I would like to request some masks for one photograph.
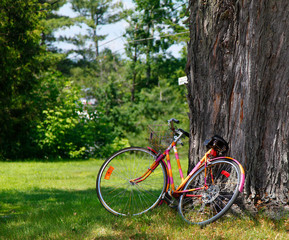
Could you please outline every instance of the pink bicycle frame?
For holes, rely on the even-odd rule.
[[[161,160],[164,164],[166,168],[167,173],[167,186],[166,190],[167,192],[169,188],[171,185],[171,193],[173,192],[176,194],[180,194],[185,192],[189,192],[205,188],[205,186],[200,188],[187,190],[182,190],[184,186],[191,176],[202,166],[207,164],[207,162],[212,162],[219,159],[223,159],[225,158],[233,161],[239,166],[241,173],[241,182],[239,187],[239,191],[242,192],[243,190],[245,178],[245,174],[244,170],[242,166],[237,160],[230,157],[220,157],[214,158],[212,159],[208,158],[212,150],[210,149],[204,156],[191,171],[185,179],[184,178],[179,158],[175,142],[173,142],[165,151],[165,152],[159,155],[155,161],[155,163],[151,168],[152,170],[156,168]],[[172,148],[174,149],[175,156],[179,170],[180,177],[182,182],[180,186],[176,189],[175,189],[171,166],[169,153]],[[166,163],[164,159],[166,159],[168,163]],[[154,152],[151,148],[148,148]]]

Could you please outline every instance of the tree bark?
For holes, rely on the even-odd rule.
[[[245,168],[246,178],[244,192],[245,204],[257,207],[263,204],[267,206],[282,206],[287,208],[289,203],[289,169],[288,165],[289,151],[289,33],[289,13],[288,0],[190,0],[190,40],[188,48],[188,61],[187,65],[188,85],[188,98],[190,109],[190,119],[192,136],[190,140],[190,164],[191,168],[205,150],[201,142],[215,134],[221,135],[230,143],[230,155],[240,161]]]

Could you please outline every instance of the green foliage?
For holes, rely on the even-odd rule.
[[[167,36],[165,38],[165,35],[177,33],[184,30],[186,28],[180,22],[179,12],[175,8],[175,2],[168,0],[135,0],[136,7],[134,11],[129,11],[127,19],[129,25],[126,30],[126,37],[127,41],[126,48],[126,54],[130,61],[128,64],[127,77],[130,83],[131,97],[131,101],[135,101],[138,93],[145,88],[152,88],[156,86],[160,86],[162,79],[166,79],[166,81],[171,81],[175,75],[176,69],[180,68],[180,64],[184,65],[185,60],[182,58],[179,62],[168,52],[168,48],[174,43],[179,41],[176,38]],[[178,29],[174,26],[177,24],[180,26]],[[173,79],[175,81],[179,76]]]
[[[58,50],[53,43],[58,40],[54,35],[54,32],[59,29],[63,29],[64,27],[68,27],[74,24],[74,22],[71,18],[63,16],[61,16],[57,14],[57,10],[61,7],[66,3],[67,3],[67,0],[49,1],[51,0],[39,0],[38,2],[42,4],[42,8],[41,11],[45,12],[45,14],[41,19],[41,25],[43,26],[41,32],[41,45],[46,45],[47,49],[50,51],[55,52]]]
[[[0,156],[9,158],[26,156],[27,150],[31,147],[30,134],[30,124],[37,118],[39,111],[34,101],[34,90],[38,88],[40,81],[37,75],[44,67],[41,63],[45,53],[40,45],[40,32],[41,30],[40,19],[43,15],[41,7],[36,0],[21,0],[17,1],[9,0],[4,0],[0,2],[0,64],[1,68],[0,73],[0,123],[1,127],[0,132]]]
[[[115,150],[113,145],[107,144],[113,142],[116,136],[111,125],[103,115],[100,109],[92,106],[85,106],[79,102],[80,96],[80,90],[75,87],[71,82],[66,80],[57,97],[56,105],[50,107],[43,111],[43,120],[38,123],[37,128],[37,133],[36,142],[40,149],[41,157],[52,158],[58,157],[67,158],[78,158],[107,155]]]
[[[177,39],[162,38],[158,40],[135,41],[136,39],[155,37],[169,31],[178,31],[169,20],[177,22],[176,14],[171,1],[136,1],[137,8],[128,15],[128,11],[118,12],[122,4],[115,4],[109,0],[99,1],[77,0],[71,1],[73,8],[80,16],[74,19],[57,15],[57,10],[68,1],[64,0],[54,2],[46,0],[21,0],[17,1],[3,0],[0,4],[0,62],[1,66],[0,85],[0,157],[9,159],[35,157],[40,158],[48,157],[75,158],[94,156],[104,156],[121,147],[131,145],[145,145],[145,137],[142,132],[151,121],[174,117],[186,119],[187,105],[186,106],[184,87],[177,87],[177,78],[184,75],[185,56],[177,60],[167,52],[168,47]],[[96,31],[100,26],[118,21],[125,16],[130,26],[127,30],[128,46],[125,57],[106,49],[98,53],[98,40],[105,38]],[[71,26],[77,23],[87,24],[89,30],[85,36],[78,35],[73,39],[55,38],[54,33],[57,29]],[[73,42],[78,48],[67,52],[75,52],[83,58],[70,59],[52,44],[57,40],[67,40]],[[96,106],[85,106],[79,103],[80,98],[96,99]],[[87,39],[96,44],[91,48],[87,48]]]
[[[107,35],[103,35],[99,33],[99,27],[108,24],[114,23],[121,20],[122,13],[118,11],[122,5],[121,3],[115,3],[111,0],[71,0],[72,8],[78,15],[74,20],[79,23],[85,24],[88,29],[87,34],[84,35],[80,34],[74,38],[66,39],[70,42],[74,44],[79,48],[77,53],[81,55],[83,59],[88,60],[93,60],[97,58],[99,54],[99,46],[98,42],[105,39]],[[85,43],[89,40],[93,42],[94,46],[87,47]]]

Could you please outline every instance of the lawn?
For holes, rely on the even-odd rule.
[[[86,160],[84,161],[72,161],[38,162],[34,161],[20,162],[0,162],[0,239],[121,239],[250,239],[289,239],[289,220],[285,218],[278,221],[259,216],[254,218],[246,216],[240,217],[225,217],[214,223],[202,229],[197,226],[190,226],[183,222],[175,210],[163,205],[141,216],[129,218],[117,217],[107,212],[99,203],[95,189],[95,179],[103,160]]]

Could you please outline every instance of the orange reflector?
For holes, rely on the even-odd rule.
[[[105,175],[104,179],[109,180],[112,173],[114,169],[114,167],[110,166]]]
[[[231,174],[224,170],[220,173],[223,175],[228,178],[230,175]]]

